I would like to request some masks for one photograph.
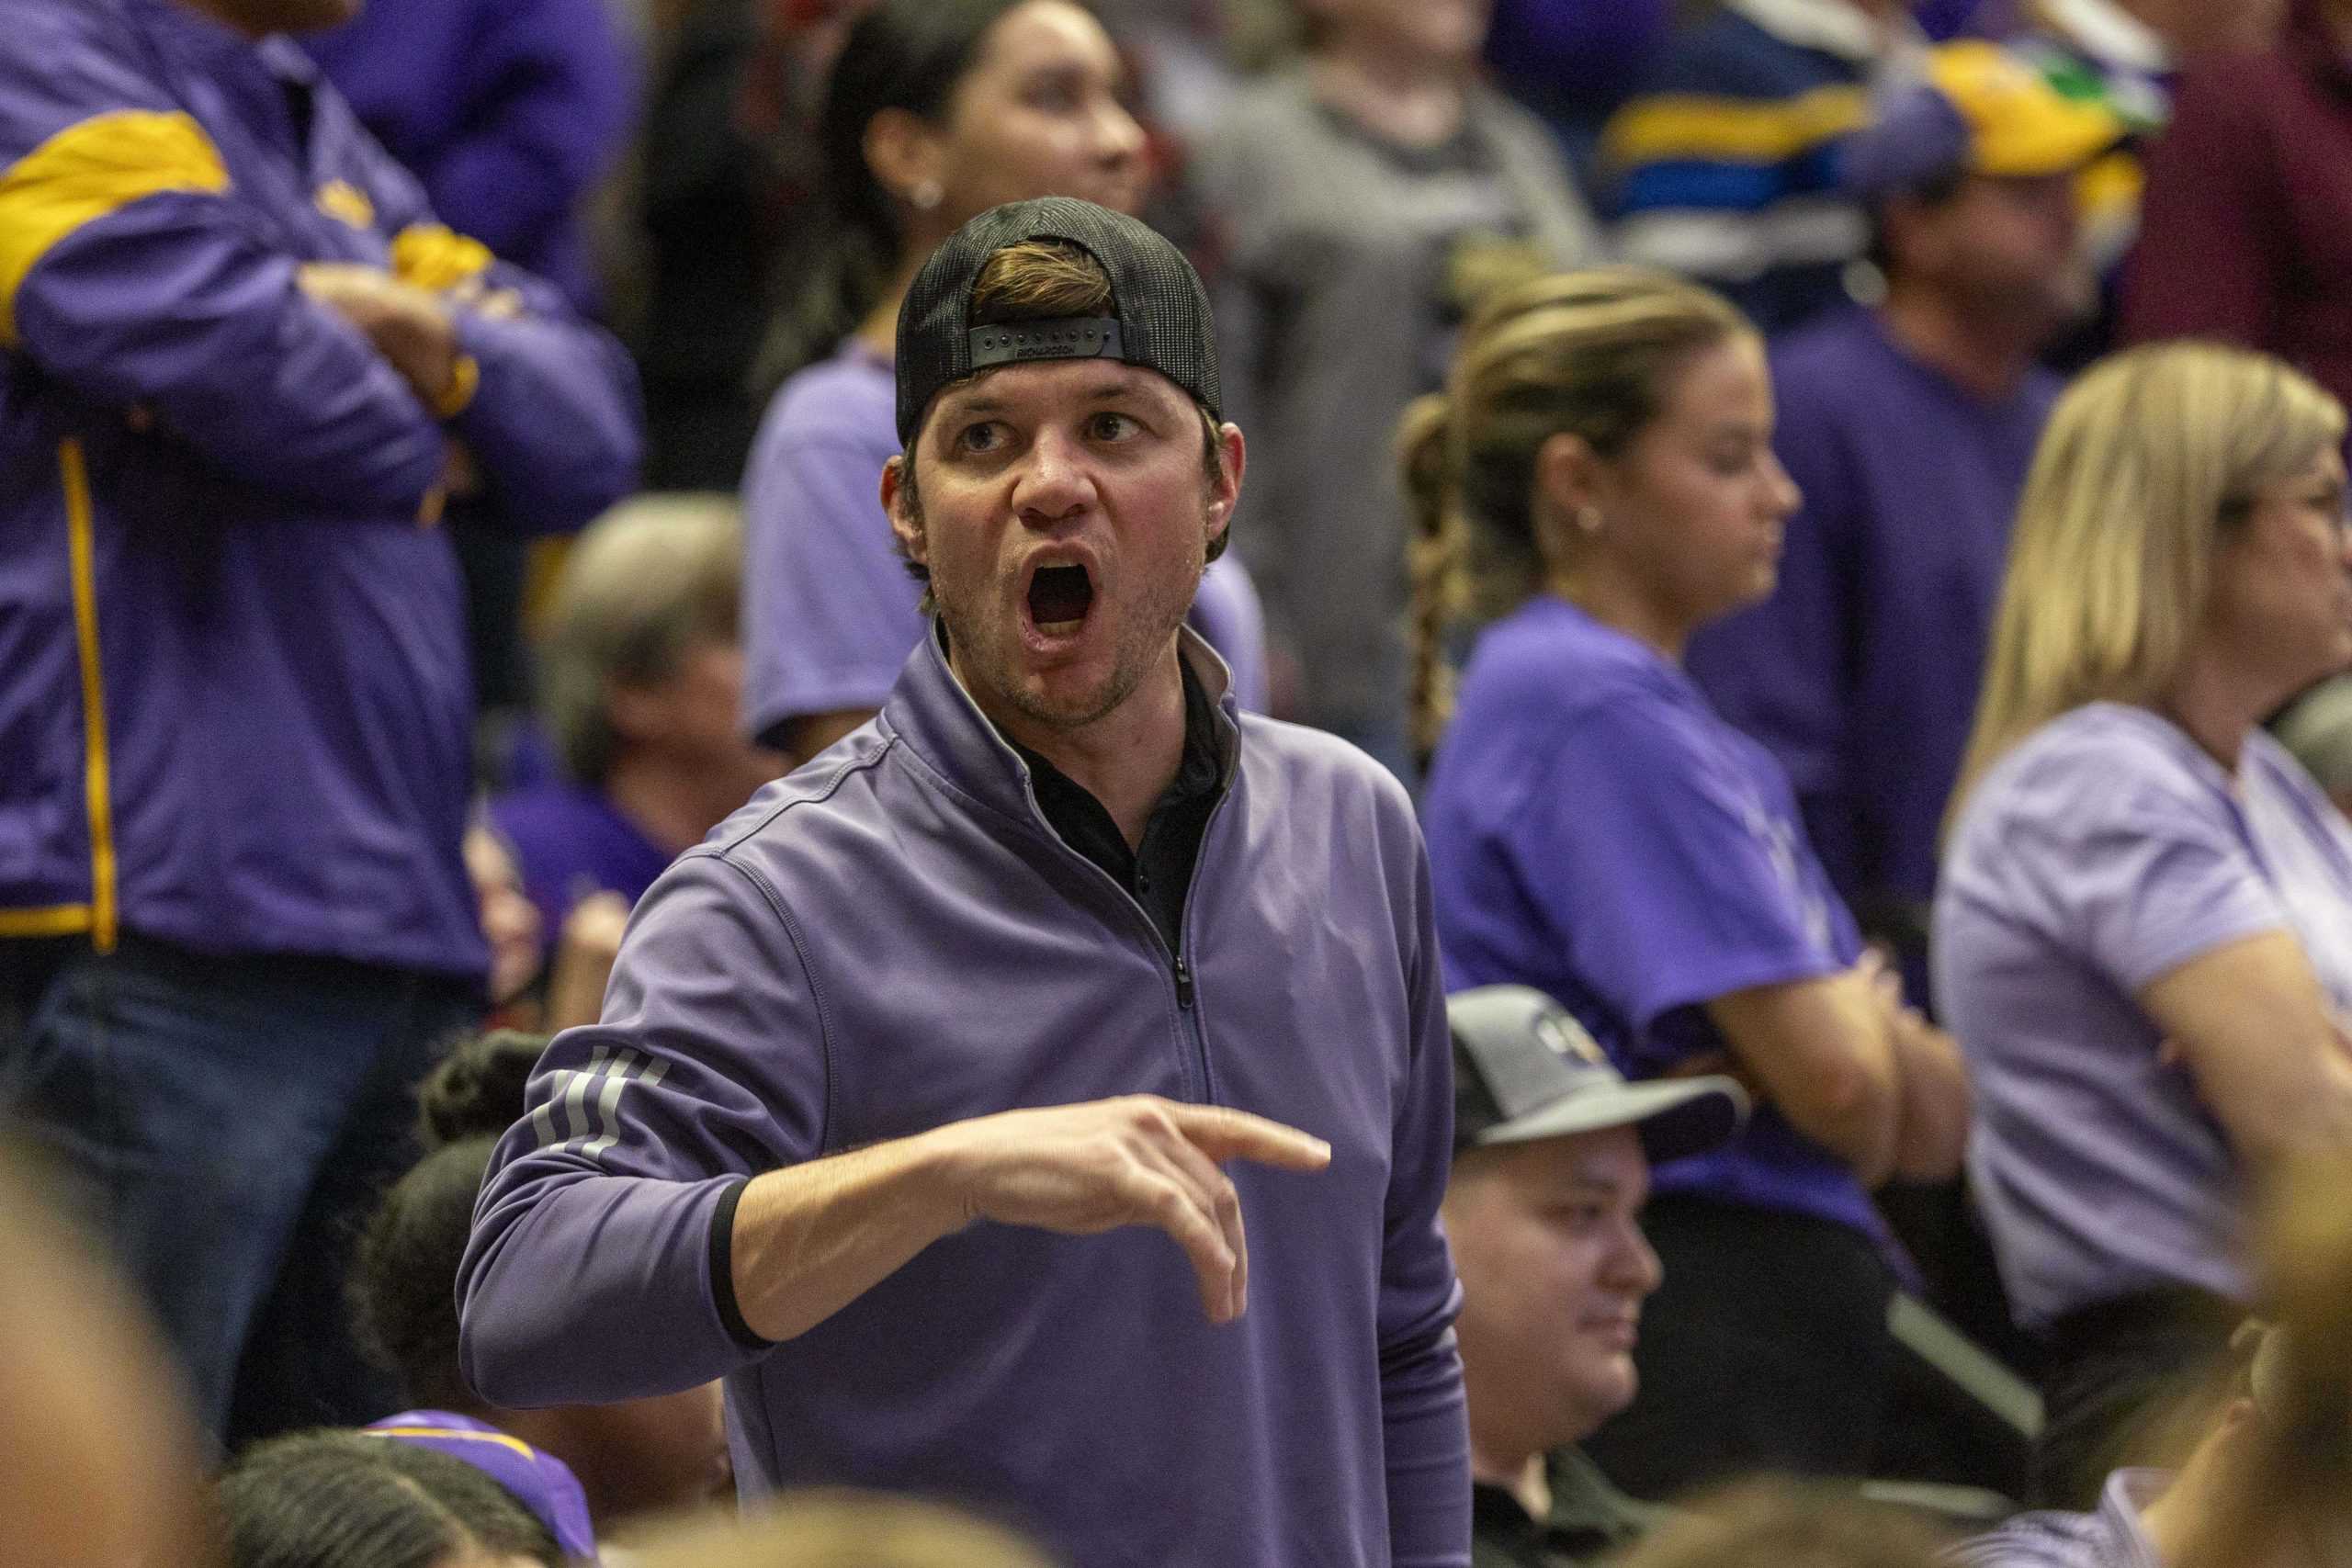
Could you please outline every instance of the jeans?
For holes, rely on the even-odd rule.
[[[332,960],[278,956],[212,957],[129,935],[107,955],[81,947],[15,968],[14,1005],[0,1008],[0,1103],[65,1183],[60,1203],[115,1246],[117,1261],[179,1355],[200,1421],[226,1449],[294,1426],[362,1424],[396,1409],[398,1391],[352,1347],[344,1289],[357,1226],[374,1198],[417,1156],[414,1089],[451,1035],[477,1022],[481,1005],[472,982]]]

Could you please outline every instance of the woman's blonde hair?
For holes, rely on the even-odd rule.
[[[1451,679],[1441,648],[1447,631],[1461,616],[1486,621],[1507,612],[1541,588],[1546,564],[1533,501],[1538,455],[1553,434],[1574,433],[1603,458],[1618,457],[1663,410],[1676,374],[1694,354],[1754,330],[1726,300],[1702,288],[1658,273],[1619,266],[1535,278],[1498,295],[1475,315],[1458,348],[1444,390],[1420,398],[1405,412],[1396,438],[1397,456],[1414,529],[1412,732],[1421,754],[1432,750],[1451,708]]]
[[[2084,374],[2059,401],[2039,446],[2018,509],[1973,728],[1952,800],[1955,816],[1970,790],[1997,761],[2032,731],[2060,715],[2098,700],[2150,705],[2177,675],[2204,609],[2222,526],[2243,515],[2259,489],[2293,477],[2346,435],[2346,411],[2313,382],[2275,358],[2217,344],[2180,342],[2136,348],[2110,357]]]

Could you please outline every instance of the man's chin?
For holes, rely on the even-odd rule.
[[[1061,731],[1079,730],[1102,718],[1116,708],[1125,696],[1111,675],[1102,671],[1065,667],[1026,672],[1005,692],[1012,706],[1031,721]]]

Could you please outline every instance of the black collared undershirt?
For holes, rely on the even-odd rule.
[[[1005,737],[1029,770],[1039,810],[1066,844],[1106,872],[1143,907],[1172,954],[1181,954],[1183,908],[1205,826],[1220,793],[1222,774],[1216,707],[1188,663],[1180,658],[1185,716],[1182,756],[1175,775],[1151,810],[1139,847],[1131,850],[1114,818],[1093,795],[1040,754]]]

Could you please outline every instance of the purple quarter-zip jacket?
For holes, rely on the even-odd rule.
[[[737,1472],[751,1492],[836,1483],[932,1493],[1012,1517],[1081,1568],[1430,1568],[1468,1562],[1467,1438],[1451,1325],[1459,1296],[1437,1215],[1451,1156],[1451,1066],[1427,863],[1407,795],[1384,771],[1341,741],[1221,705],[1227,783],[1203,839],[1177,959],[1125,890],[1059,840],[1036,809],[1024,766],[975,707],[926,637],[876,719],[761,795],[663,875],[636,910],[598,1024],[559,1036],[532,1080],[528,1111],[494,1156],[459,1280],[467,1375],[501,1405],[626,1399],[725,1376]],[[1311,1177],[1235,1163],[1250,1256],[1250,1308],[1236,1325],[1211,1326],[1179,1247],[1151,1229],[1075,1238],[984,1222],[941,1242],[808,1334],[771,1348],[751,1338],[716,1285],[711,1233],[746,1177],[977,1115],[1139,1092],[1238,1107],[1303,1128],[1334,1145],[1331,1167]],[[1189,632],[1184,651],[1214,692],[1223,667]]]
[[[458,561],[435,517],[450,446],[461,443],[514,524],[536,531],[575,527],[631,487],[639,440],[634,377],[616,343],[577,319],[554,289],[446,228],[303,55],[283,39],[255,44],[175,0],[0,0],[0,937],[86,934],[103,949],[121,928],[211,953],[315,954],[446,973],[478,973],[485,958],[459,849],[469,776],[470,691]],[[298,268],[311,261],[371,265],[433,290],[501,290],[514,310],[455,308],[461,351],[479,376],[463,405],[428,410],[354,327],[297,287]]]

